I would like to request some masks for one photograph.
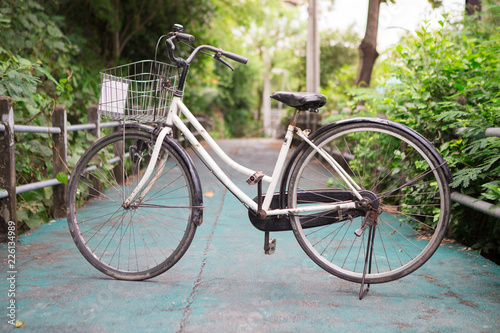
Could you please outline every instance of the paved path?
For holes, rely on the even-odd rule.
[[[191,247],[178,264],[161,276],[142,282],[113,281],[89,265],[79,253],[72,241],[65,220],[58,220],[22,236],[17,247],[16,314],[18,319],[25,323],[24,331],[35,332],[234,332],[401,332],[500,332],[500,267],[473,252],[455,244],[443,245],[427,264],[413,274],[398,281],[374,286],[362,301],[358,300],[359,285],[333,277],[315,265],[303,252],[291,232],[273,234],[277,239],[277,252],[270,257],[263,254],[263,234],[250,224],[244,207],[207,172],[197,160],[205,194],[214,190],[214,197],[205,197],[204,223],[198,230]],[[272,166],[263,163],[268,156],[273,160],[280,146],[279,142],[267,139],[220,141],[237,161],[271,173]],[[7,314],[9,284],[4,276],[0,285],[0,331],[10,330]],[[2,272],[7,277],[6,246],[1,244]],[[230,175],[243,185],[244,177],[236,178],[236,172],[228,171]],[[244,184],[246,190],[253,195],[256,189]]]

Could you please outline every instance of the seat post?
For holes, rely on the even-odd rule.
[[[299,116],[299,110],[297,109],[295,109],[295,112],[290,125],[295,127]]]

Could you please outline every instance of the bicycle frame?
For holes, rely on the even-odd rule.
[[[181,119],[180,114],[184,115],[189,123],[194,127],[213,150],[228,166],[248,177],[254,175],[256,171],[241,165],[230,158],[220,147],[182,101],[180,97],[174,96],[166,122],[166,126],[162,130],[158,136],[149,165],[142,179],[127,200],[125,204],[131,203],[150,178],[157,160],[161,144],[165,136],[171,134],[173,126],[176,126],[188,141],[205,164],[230,192],[234,194],[246,207],[256,212],[258,211],[258,204],[234,184],[200,143]],[[358,191],[361,189],[348,174],[332,157],[309,140],[306,133],[293,125],[289,125],[273,171],[272,177],[265,175],[261,180],[269,184],[262,206],[262,211],[268,216],[295,214],[306,212],[340,210],[356,208],[356,203],[352,201],[337,203],[309,205],[298,208],[276,209],[269,209],[276,188],[283,171],[294,133],[317,151],[332,167],[340,176],[359,200],[363,199]],[[145,191],[152,187],[148,185]]]
[[[257,203],[246,194],[236,185],[231,181],[214,160],[203,147],[181,119],[179,114],[183,114],[218,156],[229,166],[235,170],[249,177],[255,174],[257,170],[252,170],[236,162],[229,157],[225,153],[185,105],[180,98],[174,97],[169,115],[167,119],[167,125],[175,125],[190,143],[200,157],[227,189],[231,192],[246,206],[254,211],[257,211]],[[323,150],[318,148],[309,140],[304,132],[291,125],[289,125],[271,177],[265,175],[262,180],[269,184],[262,206],[262,210],[269,216],[278,215],[295,214],[303,212],[323,211],[355,208],[355,202],[311,205],[295,209],[275,209],[269,210],[274,193],[285,166],[286,158],[293,138],[294,132],[322,155],[331,165],[335,171],[339,174],[356,196],[357,198],[362,199],[358,191],[360,188],[340,165]]]

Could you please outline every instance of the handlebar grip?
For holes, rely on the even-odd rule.
[[[195,41],[195,37],[189,34],[183,33],[177,33],[176,38],[183,40],[187,42],[192,43]]]
[[[235,61],[239,62],[243,64],[246,64],[248,61],[248,59],[240,55],[233,53],[225,51],[223,51],[222,54],[224,56]]]

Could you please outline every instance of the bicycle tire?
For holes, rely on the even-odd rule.
[[[102,272],[116,279],[131,280],[142,280],[151,278],[163,273],[177,263],[187,250],[194,236],[197,226],[193,221],[195,186],[187,163],[170,143],[164,140],[151,180],[157,175],[161,176],[141,201],[135,201],[127,208],[122,204],[136,186],[149,162],[149,154],[155,142],[156,137],[145,131],[127,129],[107,135],[94,143],[80,158],[71,177],[68,188],[68,222],[70,232],[79,250],[89,263]]]
[[[446,232],[450,214],[450,192],[445,173],[432,151],[409,133],[386,124],[367,122],[361,122],[330,129],[314,140],[317,146],[325,149],[349,174],[362,189],[376,195],[379,202],[377,222],[375,226],[371,270],[365,272],[365,259],[369,260],[367,251],[368,229],[358,237],[353,233],[361,226],[364,216],[332,217],[324,213],[299,214],[290,216],[293,231],[301,247],[312,260],[326,271],[348,281],[357,282],[373,283],[383,283],[401,278],[413,272],[424,264],[438,248]],[[300,191],[329,189],[348,190],[347,186],[339,180],[339,176],[332,168],[312,147],[308,147],[295,160],[288,183],[288,207],[295,208],[311,203],[297,201]],[[327,221],[309,229],[307,223],[313,219]]]

